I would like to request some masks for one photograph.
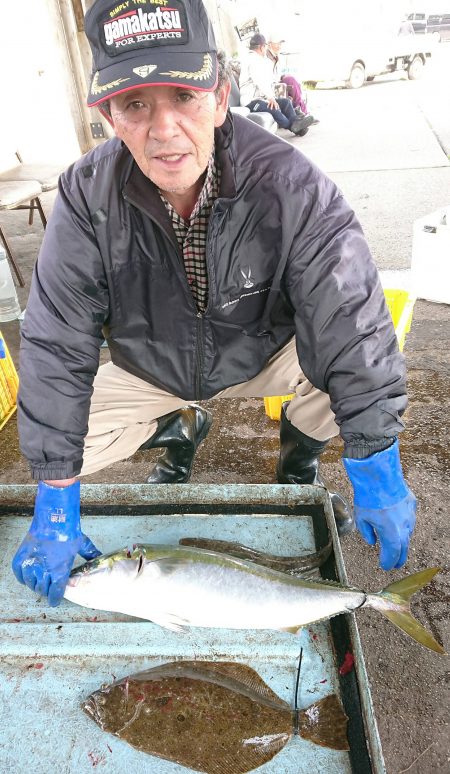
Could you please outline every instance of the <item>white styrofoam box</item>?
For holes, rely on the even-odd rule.
[[[413,291],[418,298],[437,302],[450,304],[450,204],[430,214],[415,221],[413,227],[413,241],[411,267],[411,279]]]
[[[394,269],[392,270],[379,270],[380,281],[383,289],[395,289],[404,290],[410,292],[411,290],[411,269]]]

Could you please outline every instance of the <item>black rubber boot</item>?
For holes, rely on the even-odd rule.
[[[313,124],[314,120],[312,116],[308,115],[303,115],[302,117],[298,117],[294,120],[289,128],[295,135],[302,136],[306,133],[309,127]]]
[[[188,483],[191,474],[195,453],[199,445],[206,437],[212,422],[212,414],[196,406],[192,406],[172,412],[158,419],[158,425],[155,434],[139,449],[166,448],[165,452],[158,460],[151,474],[147,479],[147,483],[154,484]]]
[[[314,484],[326,486],[319,474],[319,458],[329,442],[320,442],[305,435],[290,422],[286,415],[286,407],[288,403],[283,403],[280,422],[280,456],[277,468],[277,479],[279,483],[290,484]],[[348,534],[355,528],[354,519],[352,510],[344,498],[337,493],[329,492],[338,532],[340,536]]]

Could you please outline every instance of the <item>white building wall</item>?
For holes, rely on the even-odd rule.
[[[25,161],[43,160],[47,162],[64,163],[71,161],[81,155],[67,91],[64,59],[56,41],[54,30],[46,0],[21,0],[21,2],[2,3],[2,18],[0,28],[0,71],[2,75],[2,95],[4,108],[0,125],[0,141],[3,149],[2,156],[8,151],[19,150]]]

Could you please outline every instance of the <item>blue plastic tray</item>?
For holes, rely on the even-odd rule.
[[[95,768],[106,773],[131,771],[135,774],[186,774],[190,769],[141,753],[96,726],[80,709],[80,702],[102,684],[174,659],[232,660],[251,665],[278,695],[293,706],[296,669],[300,648],[304,647],[298,705],[303,708],[333,691],[340,695],[349,719],[350,752],[331,751],[295,736],[273,760],[255,770],[261,774],[343,774],[385,771],[357,629],[352,616],[344,616],[306,628],[299,636],[281,632],[192,629],[186,634],[176,634],[153,624],[121,615],[88,610],[65,601],[55,610],[14,580],[10,567],[11,559],[28,526],[35,489],[27,486],[0,486],[0,526],[3,548],[0,560],[0,713],[2,717],[0,740],[0,772],[89,773]],[[323,569],[325,576],[346,579],[328,494],[324,488],[270,485],[178,486],[95,485],[82,487],[85,531],[105,553],[134,542],[175,543],[183,536],[199,536],[233,540],[273,553],[298,555],[311,552],[332,538],[335,552]],[[355,670],[341,678],[338,668],[349,648],[355,657]]]

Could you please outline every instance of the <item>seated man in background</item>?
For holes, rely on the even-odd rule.
[[[301,117],[309,114],[308,108],[306,102],[303,97],[301,85],[294,76],[286,74],[280,76],[279,72],[281,44],[285,41],[279,38],[274,32],[268,39],[266,56],[272,64],[273,70],[273,80],[285,83],[287,87],[288,95],[292,101],[295,112]],[[312,125],[319,123],[318,119],[313,117]]]
[[[308,131],[308,127],[313,123],[314,119],[310,116],[297,115],[289,98],[275,98],[273,68],[266,55],[267,49],[267,42],[263,35],[255,34],[250,40],[248,57],[242,65],[240,77],[240,83],[241,105],[247,107],[254,112],[270,112],[279,127],[288,129],[296,135],[303,136]]]

